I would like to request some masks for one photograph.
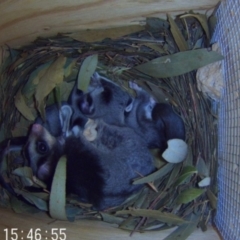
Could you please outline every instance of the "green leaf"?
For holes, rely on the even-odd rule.
[[[67,205],[66,208],[66,213],[67,217],[70,222],[73,222],[78,214],[81,214],[83,210],[80,208],[73,205]]]
[[[63,101],[67,101],[68,98],[72,90],[75,83],[76,82],[72,82],[68,83],[64,81],[60,86],[61,96],[61,100]]]
[[[152,49],[160,54],[166,54],[167,52],[164,48],[154,43],[144,43],[143,45],[148,47]]]
[[[193,49],[197,49],[202,48],[204,40],[203,37],[201,38],[199,38],[196,42],[193,48]]]
[[[121,205],[126,207],[130,206],[136,202],[140,197],[141,199],[141,196],[146,194],[146,191],[144,187],[141,191],[138,191],[127,198]]]
[[[193,17],[197,19],[200,23],[206,34],[208,39],[210,39],[210,37],[208,25],[207,16],[204,14],[185,14],[181,16],[180,17],[180,18]]]
[[[22,191],[18,189],[14,189],[14,190],[16,193],[21,195],[28,201],[32,204],[33,204],[39,209],[44,211],[48,211],[48,206],[47,202],[37,197],[30,193]]]
[[[17,137],[26,135],[27,131],[28,131],[30,122],[25,117],[21,116],[19,121],[15,124],[14,128],[11,130],[12,136],[13,137]],[[35,111],[34,116],[38,114],[37,113],[35,109],[31,109]]]
[[[52,218],[54,218],[62,220],[67,220],[66,212],[65,208],[66,202],[66,162],[67,160],[65,156],[62,156],[58,162],[53,179],[50,196],[49,209],[50,214]]]
[[[55,87],[63,81],[64,75],[64,69],[63,67],[66,61],[66,57],[60,56],[43,72],[39,80],[39,84],[38,84],[36,89],[35,96],[37,107],[43,119],[45,119],[45,104],[44,100]]]
[[[148,188],[144,188],[144,189],[141,194],[136,200],[133,205],[133,207],[137,209],[139,208],[143,208],[143,204],[147,202],[146,199],[148,197],[148,193],[149,189]]]
[[[98,63],[98,55],[96,54],[94,55],[88,56],[83,62],[80,68],[78,75],[78,89],[83,90],[81,91],[86,91],[90,82],[91,78],[91,77],[95,71]]]
[[[212,36],[216,27],[217,23],[217,19],[215,15],[211,15],[208,20],[210,35],[210,40]]]
[[[118,67],[114,67],[112,70],[112,74],[116,75],[114,76],[119,76],[120,75],[125,71],[131,69],[130,67],[124,67],[116,66]],[[109,68],[110,70],[110,67]]]
[[[11,206],[14,212],[19,213],[27,213],[25,212],[36,213],[40,211],[37,208],[26,203],[13,196],[10,200]]]
[[[102,215],[102,220],[105,222],[110,223],[114,223],[119,225],[120,224],[124,221],[124,218],[118,217],[115,216],[107,213],[101,212],[100,213],[101,217]]]
[[[15,97],[15,101],[14,102],[16,107],[21,114],[27,119],[31,121],[32,121],[36,118],[35,117],[32,112],[30,108],[27,105],[25,101],[24,97],[21,92],[21,90],[20,88]]]
[[[206,232],[207,230],[207,224],[205,220],[205,219],[201,220],[199,223],[199,227],[201,228],[202,232]]]
[[[199,175],[206,176],[206,177],[209,176],[210,172],[209,172],[210,170],[207,166],[203,158],[199,157],[197,161],[196,168],[197,166],[198,173]]]
[[[67,78],[71,75],[72,71],[76,64],[76,59],[69,58],[68,57],[64,66],[64,77]]]
[[[18,168],[12,171],[13,174],[19,176],[19,177],[23,177],[32,178],[33,177],[33,173],[31,168],[29,167],[22,167]]]
[[[167,14],[168,20],[169,22],[171,27],[170,28],[171,32],[178,47],[180,51],[184,51],[188,50],[188,45],[182,34],[174,20],[173,20],[169,14]]]
[[[60,105],[61,107],[61,83],[59,84],[57,84],[54,90],[55,95],[56,97],[56,101],[59,107]]]
[[[189,166],[193,165],[193,157],[192,148],[191,147],[188,147],[188,153],[186,158],[184,162],[184,166],[190,165]],[[189,146],[190,146],[192,145],[188,143]]]
[[[207,189],[207,195],[208,197],[212,208],[215,209],[217,208],[217,198],[214,194],[210,189]]]
[[[35,92],[36,88],[39,83],[39,81],[45,72],[48,67],[49,67],[51,63],[52,65],[52,61],[50,61],[46,63],[39,66],[38,67],[36,70],[31,73],[29,77],[27,82],[22,89],[22,93],[26,98],[30,98]]]
[[[24,187],[27,186],[33,186],[34,185],[34,181],[33,183],[32,179],[24,177],[21,177],[21,181]]]
[[[181,167],[182,167],[182,163],[178,163],[177,165],[176,163],[171,173],[167,183],[166,185],[166,189],[170,187],[171,186],[178,175]]]
[[[133,231],[136,227],[138,219],[137,219],[133,217],[129,217],[119,225],[119,228],[124,230]]]
[[[190,219],[188,220],[191,222],[184,224],[183,224],[180,226],[169,235],[163,240],[183,240],[187,239],[196,228],[198,224],[200,217],[200,216],[192,214]]]
[[[162,154],[159,149],[150,149],[150,151],[152,155],[154,158],[154,166],[158,169],[159,169],[165,165],[166,165],[166,161],[162,158]]]
[[[31,192],[31,194],[38,198],[43,199],[41,200],[48,201],[49,199],[49,193],[43,192]]]
[[[116,215],[131,215],[137,217],[146,217],[158,220],[165,223],[177,225],[182,225],[180,224],[186,223],[186,221],[179,217],[171,213],[164,212],[164,213],[158,210],[139,209],[135,209],[131,210],[124,210],[116,212]]]
[[[176,181],[174,185],[175,187],[185,182],[187,178],[188,178],[194,174],[198,172],[197,171],[195,167],[191,166],[185,166],[182,171],[180,176],[179,177]]]
[[[185,204],[190,202],[198,197],[206,191],[203,189],[191,188],[189,189],[188,189],[180,193],[176,200],[177,204],[181,204],[185,203]]]
[[[160,178],[164,176],[171,171],[174,166],[174,164],[169,163],[167,164],[166,165],[155,172],[147,176],[134,181],[133,184],[139,184],[148,183]]]
[[[214,51],[207,51],[207,49],[198,49],[194,50],[181,52],[174,54],[157,58],[143,64],[141,64],[133,68],[150,76],[160,78],[166,78],[176,76],[192,71],[209,64],[223,59],[223,56],[218,53]]]

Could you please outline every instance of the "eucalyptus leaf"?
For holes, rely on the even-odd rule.
[[[195,167],[191,166],[185,166],[182,171],[180,176],[178,178],[174,184],[175,187],[183,183],[191,176],[196,173],[197,173],[197,169]]]
[[[184,166],[189,166],[187,165],[192,166],[193,164],[193,158],[192,147],[188,147],[188,153],[186,158],[184,162]],[[189,143],[188,144],[189,146]]]
[[[27,105],[25,101],[24,97],[21,92],[21,90],[20,88],[15,97],[15,101],[14,102],[16,107],[21,114],[27,119],[31,121],[32,121],[36,118],[35,117],[32,112],[30,108]]]
[[[121,67],[117,66],[119,67],[115,67],[109,72],[112,72],[115,76],[120,75],[125,71],[131,69],[128,67]]]
[[[25,117],[21,116],[19,121],[17,122],[15,126],[11,131],[12,137],[16,137],[25,136],[27,131],[28,131],[29,127],[29,123],[30,123]],[[38,114],[37,113],[34,108],[35,114],[34,112],[34,116]]]
[[[46,184],[42,181],[40,180],[35,176],[33,176],[33,182],[36,184],[34,186],[45,189],[47,188]]]
[[[202,48],[203,42],[204,41],[203,38],[199,38],[196,42],[193,48],[193,49],[197,49]]]
[[[24,177],[21,177],[21,181],[24,187],[28,186],[26,187],[33,186],[34,185],[34,181],[33,183],[32,179]]]
[[[165,78],[177,76],[197,69],[201,67],[205,66],[211,63],[222,60],[223,56],[218,53],[214,51],[207,51],[207,49],[198,49],[194,50],[181,52],[166,56],[156,58],[146,63],[134,67],[133,68],[150,76],[160,78]]]
[[[151,49],[152,49],[160,54],[166,54],[167,53],[165,49],[163,47],[153,43],[144,43],[144,45],[150,48]]]
[[[199,222],[199,226],[203,232],[207,231],[207,225],[204,219]]]
[[[73,205],[68,206],[67,204],[66,209],[66,214],[69,221],[73,222],[78,214],[81,214],[83,210],[80,208]]]
[[[178,47],[180,51],[184,51],[188,50],[188,45],[182,34],[174,20],[173,20],[169,14],[167,14],[168,20],[170,24],[170,29],[173,36]]]
[[[58,84],[57,84],[54,90],[55,95],[56,97],[56,101],[59,107],[60,105],[61,107],[61,102],[62,98],[61,97],[61,86],[60,88],[61,84],[62,83]]]
[[[144,225],[143,229],[145,230],[143,231],[158,231],[165,230],[171,228],[173,228],[173,226],[168,226],[167,224],[161,223],[158,224],[155,222],[151,223],[149,223],[145,225]]]
[[[80,68],[78,75],[78,89],[83,90],[81,91],[86,91],[90,82],[91,78],[91,77],[95,71],[97,67],[98,61],[98,55],[96,54],[94,55],[88,56],[83,62]]]
[[[120,225],[124,220],[124,218],[118,217],[115,216],[107,213],[101,212],[100,213],[100,214],[104,222],[113,223]]]
[[[32,71],[28,79],[28,80],[22,89],[22,93],[26,98],[30,98],[35,93],[37,85],[39,84],[39,81],[44,74],[47,69],[52,63],[52,61],[49,61],[45,63],[39,66],[38,66],[36,70]]]
[[[131,215],[137,217],[146,217],[155,219],[160,221],[164,223],[172,224],[176,225],[180,225],[184,223],[186,223],[186,221],[179,217],[171,213],[163,212],[157,210],[141,209],[134,209],[132,210],[124,210],[116,212],[116,215]]]
[[[139,184],[148,183],[160,178],[164,176],[171,171],[174,165],[175,164],[169,163],[167,164],[155,172],[147,176],[134,181],[133,184]]]
[[[129,206],[136,202],[138,198],[139,199],[141,196],[141,195],[145,193],[145,188],[142,189],[142,190],[133,194],[125,200],[122,204],[122,206]]]
[[[70,94],[72,90],[75,83],[76,82],[69,82],[69,83],[64,81],[64,82],[61,83],[60,87],[61,97],[61,101],[67,101]]]
[[[209,199],[211,206],[213,209],[217,209],[217,198],[214,194],[210,189],[207,189],[207,195]]]
[[[137,218],[137,219],[133,217],[129,217],[119,225],[119,228],[125,230],[131,231],[135,230],[137,223],[137,221],[140,221],[140,218]]]
[[[53,179],[52,184],[50,198],[49,206],[49,210],[51,217],[62,220],[67,220],[66,212],[65,208],[66,202],[66,162],[67,160],[65,156],[62,156],[58,162]]]
[[[137,209],[140,208],[142,208],[142,206],[146,201],[146,199],[148,195],[147,192],[148,194],[148,188],[145,188],[142,192],[140,196],[139,196],[134,203],[133,207]]]
[[[192,214],[190,219],[188,220],[191,222],[183,224],[180,226],[169,235],[163,240],[183,240],[187,239],[196,228],[198,224],[200,217],[200,216]]]
[[[33,206],[30,205],[20,200],[16,197],[12,196],[10,200],[11,206],[14,212],[19,213],[23,213],[27,212],[31,213],[35,213],[39,212],[39,210]]]
[[[43,192],[31,192],[32,195],[36,196],[36,197],[41,199],[45,201],[48,201],[50,196],[49,197],[49,193]]]
[[[40,78],[36,89],[35,96],[37,107],[43,119],[45,119],[45,105],[44,100],[55,87],[63,81],[64,75],[64,69],[63,67],[66,61],[66,57],[60,56],[46,69]]]
[[[177,198],[176,201],[177,204],[183,204],[183,203],[185,204],[190,202],[198,197],[206,191],[203,189],[191,188],[186,190],[185,190],[180,193]]]
[[[197,166],[198,174],[206,177],[209,176],[210,172],[209,171],[209,167],[207,167],[206,163],[203,158],[199,157],[197,161],[196,168]]]
[[[44,211],[48,211],[48,203],[40,198],[37,197],[30,193],[22,191],[18,189],[14,189],[16,193],[21,195],[28,201],[32,204],[36,206],[39,209]]]
[[[166,186],[166,189],[170,187],[174,182],[179,173],[180,170],[182,166],[182,163],[178,163],[177,165],[176,163],[171,173]]]
[[[26,167],[26,166],[24,167],[20,167],[12,171],[13,174],[19,176],[19,177],[23,177],[32,178],[33,177],[33,173],[31,168],[30,167]]]
[[[154,166],[158,169],[164,166],[165,164],[166,166],[166,161],[162,158],[161,153],[159,149],[150,149],[150,151],[153,156],[155,161],[154,162]]]
[[[199,21],[203,28],[206,34],[208,39],[210,39],[209,29],[208,24],[207,16],[204,14],[185,14],[181,16],[180,17],[180,18],[193,17],[197,19]]]
[[[76,64],[76,59],[68,58],[67,59],[64,66],[63,65],[64,71],[64,78],[67,78],[71,75],[72,71]]]

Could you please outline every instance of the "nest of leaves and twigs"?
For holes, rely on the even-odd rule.
[[[147,18],[145,27],[130,28],[133,33],[126,35],[125,30],[116,33],[115,39],[106,38],[101,41],[81,41],[81,37],[87,37],[91,31],[72,34],[59,35],[53,38],[36,40],[33,44],[18,50],[8,49],[10,54],[1,67],[1,91],[0,98],[1,138],[12,137],[26,135],[29,127],[37,115],[37,111],[43,111],[45,105],[63,101],[67,99],[75,81],[85,74],[97,64],[97,71],[104,74],[128,90],[128,80],[134,80],[160,102],[169,102],[177,113],[183,118],[186,130],[186,141],[189,147],[188,155],[184,162],[175,164],[165,162],[153,151],[156,158],[157,171],[152,174],[136,181],[147,183],[140,193],[135,194],[122,205],[102,212],[93,211],[90,206],[80,203],[73,199],[66,199],[66,215],[69,220],[88,218],[96,219],[118,224],[119,228],[131,231],[163,230],[175,226],[179,226],[169,237],[177,236],[184,240],[196,226],[200,226],[204,232],[208,222],[216,206],[216,185],[215,181],[217,140],[216,117],[211,111],[211,101],[197,89],[196,74],[196,69],[223,58],[218,54],[207,50],[215,20],[214,15],[208,18],[204,15],[191,12],[180,16],[174,20],[169,16],[164,20],[156,18]],[[31,203],[31,206],[8,194],[3,188],[0,192],[1,205],[11,206],[16,212],[41,210],[48,211],[50,194],[33,177],[27,169],[23,168],[24,160],[21,155],[15,153],[6,157],[1,172],[23,198]],[[43,190],[36,193],[27,191],[25,186],[33,184]],[[106,36],[109,31],[102,31]]]

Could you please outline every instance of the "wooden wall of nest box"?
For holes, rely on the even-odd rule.
[[[33,1],[27,0],[2,0],[0,4],[0,65],[4,60],[6,46],[15,47],[19,47],[28,44],[39,36],[44,37],[53,36],[59,33],[71,33],[76,35],[84,41],[101,40],[102,36],[114,37],[129,33],[136,29],[140,29],[143,24],[146,17],[166,17],[166,13],[170,13],[174,15],[190,10],[201,12],[211,11],[219,0],[118,0],[67,0],[37,0]],[[17,214],[8,209],[0,208],[0,239],[6,239],[4,228],[16,228],[24,230],[23,239],[27,239],[25,233],[32,228],[39,228],[44,232],[49,231],[43,234],[44,238],[51,239],[51,229],[56,228],[66,228],[67,239],[79,239],[83,240],[92,239],[104,240],[113,239],[126,239],[130,238],[128,232],[118,229],[113,225],[102,222],[85,220],[72,223],[60,221],[54,221],[45,214]],[[191,240],[203,239],[220,239],[214,228],[210,226],[207,232],[203,233],[198,229],[187,239]],[[162,239],[169,234],[170,229],[163,232],[157,232],[135,233],[130,239]],[[90,31],[77,32],[90,29]]]

